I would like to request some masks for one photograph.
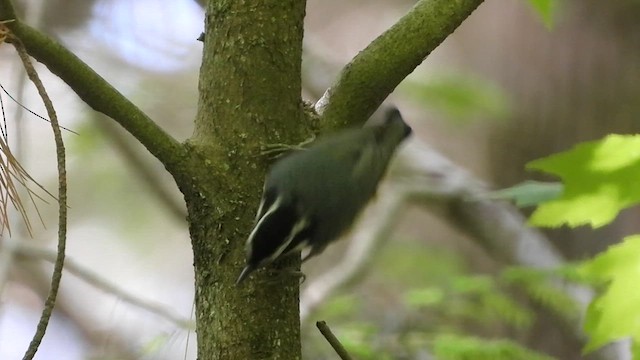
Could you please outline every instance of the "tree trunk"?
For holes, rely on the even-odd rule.
[[[267,143],[294,143],[304,138],[301,93],[301,56],[305,2],[297,0],[270,0],[232,1],[210,0],[206,7],[204,51],[199,83],[200,99],[194,134],[188,143],[188,150],[196,157],[203,157],[208,169],[198,171],[198,181],[179,181],[187,202],[195,268],[198,359],[297,359],[301,358],[299,315],[299,278],[286,273],[299,265],[299,259],[288,259],[256,273],[240,286],[234,284],[244,264],[246,238],[251,229],[260,196],[267,163],[259,154],[261,146]]]

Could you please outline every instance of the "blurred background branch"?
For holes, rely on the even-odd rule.
[[[89,268],[81,265],[72,258],[68,258],[65,262],[65,270],[97,288],[131,305],[141,308],[169,321],[182,328],[190,330],[195,330],[195,324],[193,320],[186,319],[175,313],[172,309],[153,301],[147,300],[132,294],[112,283]],[[30,245],[23,242],[19,244],[14,251],[16,255],[25,259],[36,260],[43,260],[54,264],[56,257],[56,252],[51,250]]]

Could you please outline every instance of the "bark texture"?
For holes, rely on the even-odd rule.
[[[300,264],[298,259],[289,259],[253,275],[239,287],[233,284],[244,264],[245,240],[251,228],[260,196],[268,159],[259,156],[260,147],[267,143],[294,143],[304,137],[300,69],[305,2],[297,0],[223,1],[217,0],[208,2],[206,9],[204,52],[199,85],[200,99],[194,134],[186,146],[200,165],[193,187],[187,179],[181,182],[188,206],[196,276],[196,312],[199,359],[300,359],[299,294],[298,277],[286,274]]]

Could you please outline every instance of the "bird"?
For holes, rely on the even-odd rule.
[[[240,284],[255,270],[298,251],[307,251],[302,257],[302,262],[321,253],[326,247],[349,229],[361,211],[375,195],[379,183],[385,173],[389,163],[399,145],[412,133],[411,127],[405,123],[398,109],[394,107],[386,110],[382,124],[366,124],[362,127],[343,130],[314,141],[308,148],[294,152],[277,161],[268,171],[264,184],[263,192],[253,228],[246,241],[246,263],[235,284]]]

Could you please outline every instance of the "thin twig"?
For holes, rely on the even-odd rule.
[[[145,310],[167,320],[184,329],[195,329],[194,322],[188,319],[182,317],[163,305],[152,301],[140,298],[117,286],[93,271],[70,258],[65,258],[65,270],[95,287],[107,293],[115,296],[124,302]],[[54,263],[56,258],[56,253],[52,250],[27,244],[23,242],[16,246],[15,251],[18,256],[34,259],[40,259]]]
[[[11,40],[22,62],[29,79],[34,83],[44,104],[51,122],[56,148],[57,165],[58,175],[58,191],[59,217],[57,255],[51,280],[51,287],[35,333],[31,342],[22,360],[29,360],[33,359],[44,336],[55,304],[62,275],[65,254],[67,225],[67,189],[65,155],[65,150],[60,127],[54,107],[25,49],[20,40],[14,37]]]
[[[351,360],[353,359],[348,353],[344,347],[332,332],[328,326],[325,321],[319,321],[315,323],[319,330],[335,351],[342,360]]]

